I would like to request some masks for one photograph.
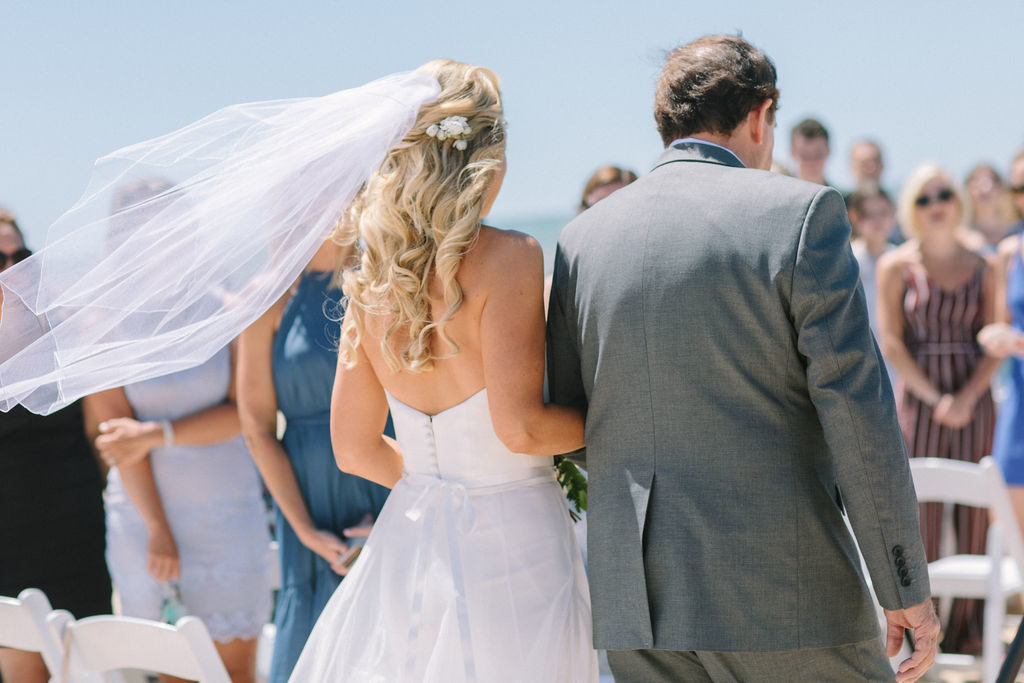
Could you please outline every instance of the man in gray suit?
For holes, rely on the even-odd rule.
[[[871,335],[843,202],[836,190],[770,173],[777,95],[775,67],[762,52],[737,36],[710,36],[672,51],[659,81],[655,114],[666,151],[650,174],[598,203],[567,226],[559,239],[549,313],[549,380],[554,402],[587,406],[585,459],[590,478],[589,555],[596,647],[606,648],[617,682],[893,680],[884,651],[897,652],[906,627],[914,632],[916,651],[900,668],[897,680],[915,680],[933,663],[939,627],[931,602],[914,490],[888,378]],[[854,544],[842,517],[845,507],[890,626],[884,644]]]

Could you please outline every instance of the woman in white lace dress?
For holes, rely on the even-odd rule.
[[[97,448],[111,466],[106,485],[107,562],[123,615],[163,621],[161,610],[167,586],[177,583],[186,611],[203,619],[234,682],[247,683],[254,679],[256,639],[270,614],[271,598],[268,577],[269,534],[258,475],[240,434],[240,424],[233,396],[233,353],[227,347],[199,367],[86,397],[86,418],[91,430],[98,430]]]
[[[223,348],[196,367],[87,396],[84,401],[86,428],[109,467],[105,496],[108,565],[123,615],[159,620],[171,616],[162,613],[164,598],[178,591],[186,613],[202,618],[234,683],[249,683],[254,680],[257,638],[271,611],[268,565],[269,535],[259,476],[241,435],[241,424],[235,400],[235,354],[233,345]],[[165,181],[144,179],[124,184],[115,194],[112,236],[116,234],[117,209],[147,199],[170,187]]]

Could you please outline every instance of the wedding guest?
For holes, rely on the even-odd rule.
[[[847,200],[848,216],[853,229],[852,249],[860,268],[860,279],[866,298],[870,328],[878,341],[879,335],[877,320],[877,266],[879,258],[885,253],[895,248],[889,240],[895,225],[895,214],[892,200],[883,190],[876,188],[853,192]],[[887,361],[886,366],[891,382],[896,381],[891,365]]]
[[[823,185],[831,185],[824,177],[825,165],[830,154],[829,133],[822,123],[812,118],[807,118],[796,125],[791,132],[791,155],[796,165],[797,177],[803,180]]]
[[[581,213],[590,208],[599,201],[636,180],[638,175],[631,170],[612,165],[607,165],[596,170],[587,181],[582,192],[578,212]],[[546,316],[552,280],[551,274],[547,274],[544,283],[543,298]]]
[[[879,264],[879,323],[883,351],[900,378],[899,418],[911,457],[938,457],[975,462],[991,452],[995,415],[989,384],[999,362],[983,353],[976,340],[979,331],[992,320],[992,305],[996,290],[995,272],[985,257],[973,249],[964,229],[965,201],[948,173],[935,165],[923,165],[913,172],[904,187],[899,200],[899,220],[911,239],[882,258]],[[956,600],[941,644],[944,651],[976,653],[980,650],[982,629],[982,601]],[[958,553],[984,554],[987,524],[986,510],[957,506],[954,517]],[[939,558],[942,532],[942,504],[929,503],[922,506],[921,526],[929,562]]]
[[[276,503],[275,532],[278,540],[282,583],[275,609],[276,634],[269,683],[286,682],[319,615],[347,571],[341,560],[348,548],[345,534],[380,512],[389,490],[359,477],[339,471],[330,442],[330,408],[337,358],[342,293],[336,283],[336,273],[351,253],[328,240],[314,257],[290,291],[240,336],[239,399],[243,431],[251,453]],[[281,441],[277,437],[277,414],[280,409],[287,424]],[[388,436],[395,435],[388,421]]]
[[[35,415],[20,405],[0,414],[0,595],[15,597],[27,587],[42,589],[55,609],[67,609],[77,618],[109,613],[111,605],[111,585],[104,558],[104,527],[101,474],[85,437],[81,404],[77,402],[48,416]],[[0,647],[0,679],[14,683],[44,683],[61,672],[48,672],[40,654]],[[8,269],[31,254],[12,214],[0,213],[0,273]]]
[[[863,139],[854,143],[850,152],[850,171],[854,181],[854,192],[867,192],[874,190],[882,189],[881,178],[884,168],[884,161],[881,147],[874,140]]]
[[[1009,188],[1016,210],[1018,220],[1011,228],[1012,234],[1019,234],[1024,232],[1024,149],[1021,149],[1015,156],[1012,162],[1009,178]]]
[[[1000,465],[1009,489],[1018,524],[1024,529],[1024,248],[1024,234],[1015,234],[1003,240],[998,249],[998,271],[995,322],[982,329],[978,338],[988,354],[1000,358],[1009,358],[1009,367],[1003,383],[1005,394],[999,408],[992,453]]]
[[[579,208],[580,213],[589,208],[605,197],[633,182],[637,179],[636,173],[631,170],[611,165],[600,168],[592,174],[585,185],[583,190]]]
[[[971,202],[971,213],[969,226],[983,237],[986,245],[994,252],[996,247],[1003,238],[1007,236],[1015,220],[1015,206],[999,174],[990,164],[979,164],[972,169],[966,178],[966,186]]]
[[[268,566],[269,535],[266,525],[259,477],[243,442],[234,388],[235,352],[229,345],[197,367],[87,396],[85,402],[88,429],[103,459],[110,465],[106,488],[107,560],[123,614],[162,621],[163,601],[178,592],[187,612],[203,620],[234,683],[249,683],[255,679],[256,640],[271,612]],[[120,189],[114,201],[114,220],[118,210],[157,196],[170,186],[159,181],[141,181]]]

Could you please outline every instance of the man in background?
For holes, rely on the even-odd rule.
[[[822,185],[829,185],[824,176],[824,169],[828,158],[830,154],[829,133],[822,123],[812,118],[807,118],[796,125],[791,132],[791,154],[796,166],[796,177],[811,182]]]
[[[853,192],[869,193],[882,189],[881,182],[881,177],[884,170],[884,162],[881,148],[875,141],[863,139],[853,143],[850,154],[850,169],[854,182]]]

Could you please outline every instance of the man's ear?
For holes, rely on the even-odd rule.
[[[773,100],[769,98],[763,101],[759,106],[751,110],[748,116],[748,121],[751,140],[754,144],[759,145],[763,143],[765,127],[768,123],[770,115],[770,110]]]

